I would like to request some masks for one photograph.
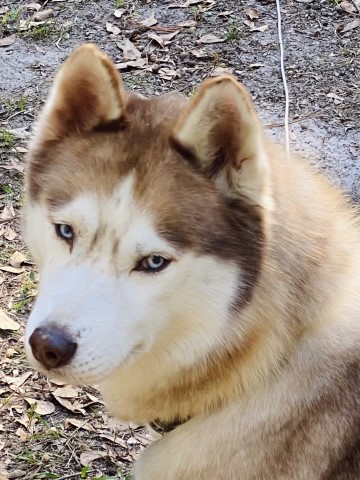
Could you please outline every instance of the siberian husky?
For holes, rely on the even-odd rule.
[[[78,48],[61,67],[31,142],[27,174],[27,199],[24,213],[26,239],[41,274],[39,295],[27,326],[25,344],[32,367],[73,384],[99,384],[109,411],[120,419],[161,427],[166,433],[143,452],[134,468],[135,480],[360,480],[360,231],[357,217],[344,196],[302,160],[288,157],[264,138],[262,128],[246,89],[229,75],[206,80],[190,102],[175,94],[148,99],[125,90],[113,62],[90,44]]]

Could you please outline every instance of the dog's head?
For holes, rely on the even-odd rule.
[[[243,308],[250,298],[260,269],[263,234],[263,212],[271,208],[269,170],[260,125],[248,95],[242,86],[229,76],[206,80],[190,103],[176,95],[147,99],[124,90],[120,77],[111,61],[93,46],[87,45],[76,50],[60,69],[32,140],[27,171],[27,198],[24,212],[26,240],[39,268],[41,276],[39,295],[26,330],[26,349],[33,367],[74,383],[99,383],[120,366],[126,366],[151,353],[166,361],[176,358],[178,365],[186,365],[224,343],[225,325],[232,321],[234,311]]]

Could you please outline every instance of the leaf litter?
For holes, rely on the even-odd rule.
[[[21,326],[14,320],[7,315],[4,311],[0,309],[0,331],[3,330],[17,331]]]

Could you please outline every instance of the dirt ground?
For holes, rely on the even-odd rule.
[[[190,96],[206,76],[229,72],[237,76],[249,89],[269,135],[280,141],[284,141],[284,93],[280,70],[276,5],[274,0],[186,0],[108,0],[48,0],[35,3],[4,0],[0,6],[0,317],[0,479],[85,478],[131,478],[127,471],[138,452],[152,440],[142,426],[124,425],[109,418],[97,392],[93,387],[82,389],[51,383],[27,367],[22,341],[23,328],[36,294],[38,274],[21,240],[20,213],[27,141],[35,118],[47,94],[56,69],[74,47],[84,42],[97,43],[116,63],[127,87],[148,95],[158,95],[175,89]],[[335,183],[342,186],[357,203],[360,199],[360,0],[281,0],[282,26],[285,48],[285,59],[290,98],[290,139],[292,149],[319,165]],[[4,329],[4,321],[16,322]]]

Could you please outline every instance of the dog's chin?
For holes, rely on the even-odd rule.
[[[59,368],[47,369],[34,359],[33,358],[28,360],[31,367],[47,377],[50,381],[54,381],[55,383],[68,384],[80,386],[98,384],[107,379],[117,367],[115,365],[113,369],[101,370],[92,370],[88,368],[69,364],[69,365]]]

